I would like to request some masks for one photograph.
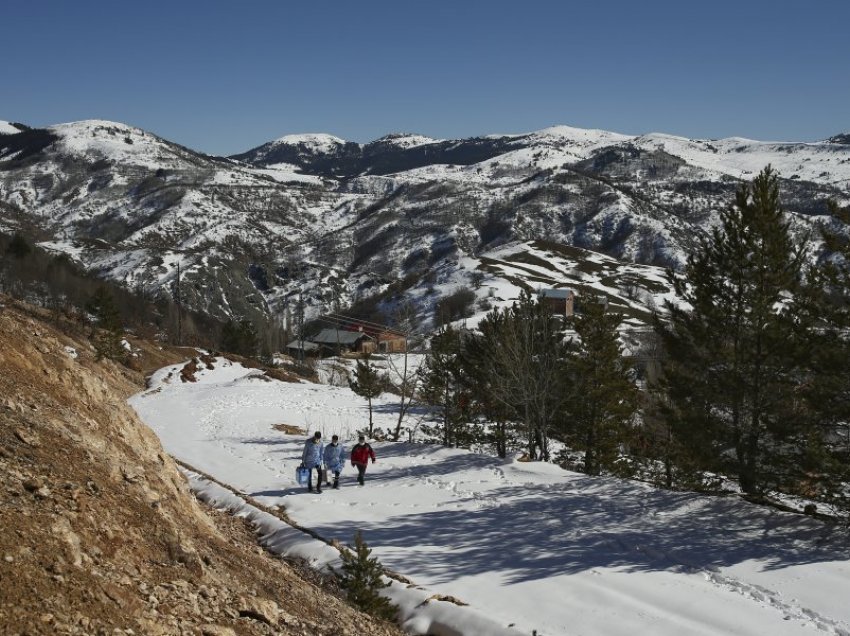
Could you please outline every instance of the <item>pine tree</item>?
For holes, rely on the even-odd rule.
[[[749,185],[740,187],[733,206],[721,213],[720,224],[688,260],[684,278],[671,275],[671,281],[678,295],[689,307],[670,304],[670,323],[662,331],[669,358],[664,374],[670,397],[673,435],[688,449],[694,462],[703,469],[735,475],[744,493],[761,494],[781,480],[782,455],[789,449],[781,440],[790,437],[796,424],[792,409],[793,394],[800,381],[801,340],[799,326],[789,310],[789,301],[799,288],[803,250],[794,246],[779,201],[778,178],[769,166]]]
[[[519,300],[510,308],[503,310],[497,308],[490,312],[479,325],[483,340],[488,346],[488,352],[476,360],[480,367],[477,371],[488,397],[493,399],[509,413],[510,419],[521,423],[530,458],[549,461],[549,435],[568,397],[564,364],[569,350],[563,339],[562,326],[545,305],[535,301],[528,292],[523,292]]]
[[[6,253],[18,259],[24,258],[28,256],[32,253],[32,248],[25,238],[20,233],[15,233],[6,249]]]
[[[368,403],[369,413],[369,436],[371,437],[373,433],[373,415],[372,400],[377,397],[383,392],[384,380],[367,355],[364,359],[358,360],[353,379],[349,381],[349,386],[354,393],[366,399]]]
[[[480,438],[482,442],[492,444],[497,456],[503,458],[507,456],[508,448],[517,444],[515,430],[510,423],[515,411],[508,407],[500,397],[495,394],[496,388],[489,377],[492,369],[488,359],[492,354],[493,345],[485,335],[473,332],[466,335],[459,358],[459,365],[462,370],[460,380],[469,399],[467,407],[470,418],[481,414],[489,423],[486,429],[481,431]]]
[[[829,257],[809,268],[805,285],[794,301],[797,316],[807,316],[815,326],[809,336],[807,350],[809,355],[808,378],[800,390],[802,406],[799,416],[806,426],[799,440],[800,450],[794,482],[789,489],[796,494],[819,500],[850,510],[850,495],[845,487],[850,480],[850,208],[842,209],[830,203],[831,224],[820,229]]]
[[[257,355],[258,349],[258,339],[255,327],[248,319],[238,320],[230,320],[223,326],[220,346],[223,351],[233,353],[247,357],[253,357]]]
[[[637,389],[623,358],[617,332],[623,315],[606,312],[603,304],[590,302],[583,305],[584,312],[574,320],[574,327],[580,339],[579,347],[569,364],[572,378],[572,395],[567,407],[566,438],[576,448],[583,450],[585,455],[585,473],[598,476],[602,470],[612,471],[620,454],[620,447],[627,444],[631,425],[638,403]]]
[[[430,351],[418,371],[420,379],[418,397],[424,403],[432,407],[439,415],[439,425],[435,432],[426,427],[422,430],[427,433],[437,432],[442,444],[450,447],[467,446],[478,439],[477,427],[463,425],[468,423],[469,395],[462,380],[461,351],[461,333],[451,327],[447,327],[432,338]]]
[[[347,593],[347,600],[359,609],[377,618],[388,620],[394,620],[398,609],[386,598],[380,595],[379,590],[389,587],[390,583],[383,580],[383,568],[377,559],[370,557],[372,551],[363,539],[360,531],[355,532],[353,552],[346,549],[341,550],[342,565],[341,571],[337,573],[341,586]]]
[[[96,351],[97,359],[108,358],[120,361],[126,359],[126,351],[122,344],[122,335],[123,325],[120,314],[110,290],[105,286],[101,284],[90,298],[86,304],[86,310],[95,317],[90,336]]]

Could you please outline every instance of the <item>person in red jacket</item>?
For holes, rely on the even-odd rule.
[[[358,482],[360,486],[364,485],[364,477],[370,457],[373,464],[376,460],[376,455],[371,445],[366,442],[364,435],[360,435],[358,442],[352,449],[351,454],[351,463],[358,471]]]

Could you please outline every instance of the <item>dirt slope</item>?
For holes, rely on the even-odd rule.
[[[297,569],[260,551],[242,522],[203,508],[189,493],[185,482],[152,433],[126,404],[126,397],[138,390],[142,375],[108,361],[96,362],[92,348],[82,339],[66,335],[40,319],[37,310],[13,305],[0,297],[0,465],[0,634],[199,634],[213,636],[232,634],[400,634],[396,627],[376,623],[315,584],[301,577]]]

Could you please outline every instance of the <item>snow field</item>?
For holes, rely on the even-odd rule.
[[[453,606],[444,631],[437,631],[427,617],[406,626],[416,633],[485,634],[473,618],[461,620],[454,611],[528,634],[656,634],[661,636],[687,634],[850,634],[850,566],[847,533],[809,518],[753,506],[737,499],[661,491],[636,482],[574,474],[549,464],[521,462],[417,443],[373,443],[379,460],[368,468],[366,487],[357,487],[350,465],[343,471],[341,488],[310,495],[294,481],[306,435],[284,435],[272,427],[280,422],[322,432],[326,441],[337,432],[350,450],[353,432],[367,423],[366,402],[346,388],[265,381],[256,371],[219,359],[214,370],[201,370],[198,383],[179,383],[179,365],[158,371],[149,390],[132,397],[130,402],[161,438],[169,453],[268,506],[284,506],[293,519],[324,537],[350,544],[358,528],[383,564],[434,592],[454,596],[470,604],[469,609]],[[397,412],[391,395],[375,400],[375,425],[392,427]]]
[[[260,536],[260,543],[274,553],[305,559],[317,570],[339,570],[343,564],[336,549],[296,529],[275,517],[249,504],[226,489],[191,471],[184,471],[194,492],[207,503],[247,519],[253,524]],[[408,631],[415,634],[431,634],[437,636],[454,636],[459,633],[475,636],[516,636],[519,632],[498,625],[484,616],[451,603],[431,599],[433,593],[418,586],[407,585],[385,577],[385,581],[392,585],[382,592],[399,608],[399,623]]]

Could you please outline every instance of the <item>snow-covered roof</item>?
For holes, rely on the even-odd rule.
[[[310,339],[312,342],[320,344],[341,344],[350,345],[355,343],[364,338],[372,339],[369,335],[363,332],[359,332],[331,329],[324,329],[316,336]]]
[[[290,342],[286,345],[287,349],[302,349],[306,351],[313,351],[318,349],[320,347],[318,345],[308,340],[303,340],[297,339]]]
[[[546,298],[559,299],[567,299],[570,297],[575,295],[575,293],[572,289],[568,289],[542,289],[538,290],[538,297]]]

